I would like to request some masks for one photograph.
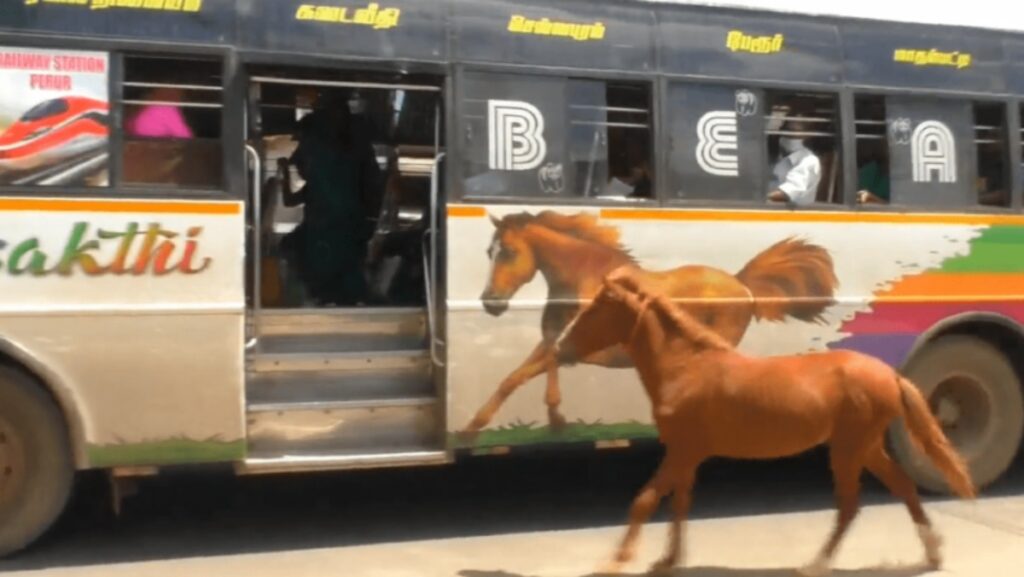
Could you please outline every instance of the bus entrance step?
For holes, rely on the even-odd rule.
[[[420,374],[430,374],[431,369],[429,356],[426,350],[397,350],[395,351],[368,351],[329,353],[298,352],[294,353],[256,353],[249,357],[249,370],[256,373],[292,372],[323,373],[350,372],[354,373],[391,375],[409,372],[416,372]]]
[[[289,455],[312,455],[385,454],[407,451],[411,447],[427,450],[439,450],[444,446],[440,423],[442,407],[434,396],[384,400],[331,402],[268,403],[249,405],[247,413],[247,441],[250,458]]]
[[[375,351],[417,349],[424,349],[427,345],[425,312],[419,308],[408,309],[368,308],[362,309],[290,309],[275,311],[261,311],[255,321],[257,340],[257,351],[266,353]]]
[[[414,397],[429,397],[435,394],[434,384],[429,374],[414,370],[396,370],[391,372],[381,371],[325,371],[319,372],[297,371],[280,371],[256,373],[250,376],[246,390],[246,398],[249,406],[271,404],[357,401],[361,402],[388,401]]]
[[[388,452],[363,452],[357,451],[341,454],[324,454],[312,452],[266,453],[253,456],[236,466],[240,473],[250,474],[313,471],[429,465],[441,465],[451,462],[451,457],[446,451],[425,449],[420,447],[404,447]]]

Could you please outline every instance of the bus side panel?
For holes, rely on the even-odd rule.
[[[87,466],[148,465],[236,460],[244,457],[244,223],[241,203],[168,202],[47,199],[0,199],[0,337],[30,357],[70,393],[83,426]]]
[[[750,307],[750,286],[775,282],[792,297],[818,298],[831,292],[836,302],[822,307],[818,321],[790,316],[779,322],[752,319],[738,328],[740,351],[754,355],[795,354],[841,348],[868,352],[899,368],[919,336],[941,320],[966,311],[989,312],[1024,321],[1024,267],[1017,256],[1024,247],[1024,223],[983,216],[822,213],[772,211],[648,210],[515,206],[449,206],[448,308],[449,426],[451,433],[463,430],[505,377],[522,364],[542,339],[542,309],[552,301],[548,282],[600,281],[593,268],[610,251],[631,255],[641,267],[652,271],[674,269],[683,265],[711,267],[682,269],[674,280],[714,294],[746,294],[734,300],[737,307]],[[544,374],[531,379],[508,398],[485,429],[471,442],[476,448],[553,442],[608,441],[654,435],[650,405],[632,368],[581,364],[558,369],[562,413],[569,424],[559,432],[549,429]],[[488,314],[481,296],[486,291],[493,306],[518,280],[529,280],[515,291],[501,315]],[[554,296],[554,300],[579,301],[578,293],[570,289]],[[507,223],[499,240],[492,218]],[[541,217],[543,211],[553,211],[562,217]],[[598,242],[606,249],[581,248]],[[529,254],[537,269],[520,257]],[[514,250],[502,254],[503,241]],[[799,248],[800,240],[813,246]]]

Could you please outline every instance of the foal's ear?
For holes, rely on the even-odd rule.
[[[489,218],[491,222],[496,228],[500,225],[501,221],[492,214],[488,213]]]
[[[612,275],[604,276],[603,283],[603,288],[601,292],[610,298],[617,301],[619,300],[623,300],[623,294],[622,296],[623,288],[618,279],[613,277]]]

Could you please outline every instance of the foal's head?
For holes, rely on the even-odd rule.
[[[627,266],[614,270],[604,278],[602,288],[565,329],[557,340],[556,346],[560,363],[572,363],[579,359],[617,344],[624,344],[633,333],[644,305],[641,301],[632,267]]]

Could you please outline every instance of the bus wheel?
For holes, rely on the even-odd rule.
[[[0,366],[0,557],[19,551],[37,539],[53,524],[65,507],[73,484],[74,468],[66,428],[61,411],[44,391],[28,377],[11,368]]]
[[[1019,377],[1007,358],[994,346],[978,338],[960,335],[949,335],[928,344],[909,364],[904,374],[922,391],[947,436],[968,464],[972,478],[979,489],[997,480],[1011,465],[1018,452],[1024,432],[1024,398]],[[932,492],[945,493],[949,491],[943,479],[927,460],[912,446],[902,424],[892,428],[891,440],[894,456],[918,485]]]

